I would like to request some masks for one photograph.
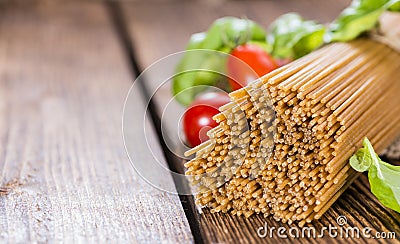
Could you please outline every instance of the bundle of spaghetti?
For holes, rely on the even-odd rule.
[[[400,66],[400,55],[383,44],[366,39],[361,39],[350,42],[330,44],[304,57],[273,71],[244,88],[231,93],[232,102],[220,108],[221,113],[213,117],[220,125],[208,132],[210,140],[188,151],[186,155],[195,154],[194,158],[185,164],[190,181],[196,193],[197,204],[208,206],[215,212],[227,212],[248,217],[254,213],[270,215],[278,221],[289,222],[298,221],[300,226],[315,219],[319,219],[339,197],[358,175],[349,165],[348,158],[359,148],[364,137],[368,137],[378,152],[388,146],[400,132],[400,83],[397,79],[397,72]]]

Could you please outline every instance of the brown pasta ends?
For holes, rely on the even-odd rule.
[[[210,207],[213,212],[220,212],[249,216],[255,213],[273,216],[276,220],[291,223],[295,221],[302,225],[322,216],[358,175],[348,164],[348,159],[361,145],[361,140],[366,136],[370,139],[377,151],[381,151],[393,141],[400,132],[400,83],[397,79],[400,66],[400,55],[384,45],[367,39],[361,39],[346,43],[335,43],[324,47],[300,59],[273,71],[244,88],[231,93],[232,102],[220,108],[221,113],[213,118],[221,124],[208,133],[210,140],[188,151],[186,155],[196,154],[194,158],[185,165],[191,183],[195,189],[197,204]]]

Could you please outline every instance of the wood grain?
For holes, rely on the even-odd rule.
[[[122,3],[124,14],[128,27],[139,66],[143,69],[158,59],[174,52],[183,50],[189,37],[192,33],[205,31],[214,19],[222,16],[231,15],[240,17],[244,16],[253,19],[266,26],[279,15],[291,11],[298,12],[307,19],[313,19],[323,22],[328,22],[336,17],[343,8],[351,2],[346,0],[340,1],[301,1],[291,0],[289,1],[185,1],[148,2]],[[260,239],[257,235],[258,228],[266,224],[271,227],[278,227],[282,226],[288,229],[293,226],[274,221],[273,218],[254,215],[247,219],[243,217],[232,216],[228,214],[219,213],[211,214],[208,208],[204,208],[198,218],[189,219],[191,225],[199,225],[201,230],[200,234],[205,243],[256,243],[260,242],[315,243],[325,242],[334,243],[383,243],[389,240],[381,240],[365,238],[331,238],[327,235],[323,238],[282,239],[276,236],[269,238]],[[319,221],[315,221],[309,225],[319,231],[324,227],[332,226],[339,227],[336,221],[339,216],[346,216],[348,224],[344,227],[372,228],[372,233],[379,231],[396,232],[396,238],[390,242],[400,242],[400,215],[382,206],[370,192],[366,175],[361,175],[352,185]],[[169,91],[166,87],[164,93],[154,98],[161,111],[165,103],[169,98]],[[179,166],[182,162],[176,162]]]
[[[192,242],[192,236],[178,196],[164,193],[148,185],[132,168],[126,155],[122,141],[121,118],[124,100],[133,78],[105,5],[97,1],[78,2],[64,1],[45,1],[25,3],[21,1],[17,4],[1,3],[0,14],[0,183],[0,243],[51,242],[113,242],[166,243]],[[153,160],[149,156],[143,155],[143,160]],[[172,179],[166,178],[165,183],[173,184]],[[137,103],[142,102],[138,96]]]

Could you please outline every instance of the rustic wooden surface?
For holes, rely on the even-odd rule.
[[[0,242],[108,242],[189,243],[194,241],[210,243],[305,242],[320,243],[321,239],[280,239],[276,237],[261,239],[257,236],[257,229],[267,223],[269,227],[290,226],[258,215],[247,218],[221,214],[211,214],[207,208],[200,215],[195,208],[192,198],[164,193],[152,187],[142,180],[129,164],[122,141],[121,116],[125,96],[137,72],[164,56],[183,49],[189,36],[195,32],[204,31],[214,19],[225,15],[244,16],[256,20],[265,26],[282,13],[290,11],[300,12],[304,17],[326,22],[334,18],[350,1],[289,0],[285,1],[123,1],[119,2],[81,1],[21,1],[0,1],[0,212]],[[370,192],[366,176],[362,175],[342,196],[321,220],[312,223],[318,230],[330,224],[337,227],[336,218],[342,215],[347,217],[348,226],[369,227],[374,231],[395,231],[398,239],[400,235],[400,215],[382,206]],[[167,85],[157,94],[154,113],[155,120],[170,95]],[[327,238],[328,242],[385,242],[384,240]],[[182,172],[182,162],[170,161],[170,167]],[[160,144],[154,143],[153,147],[161,154]],[[168,178],[164,181],[172,187],[173,180]],[[156,132],[150,131],[150,137],[157,139]],[[141,154],[143,161],[154,159]],[[144,146],[138,142],[138,154]],[[138,104],[142,103],[142,97],[137,96]],[[118,15],[120,6],[124,15]]]
[[[20,1],[16,3],[1,1],[0,6],[0,185],[0,243],[84,242],[101,243],[108,242],[169,243],[192,242],[192,235],[178,196],[164,193],[152,187],[140,178],[130,165],[123,146],[121,127],[121,113],[126,94],[134,78],[108,11],[108,5],[98,1],[75,2],[67,1]],[[148,155],[142,155],[143,160],[152,160]],[[173,184],[172,179],[166,178],[165,183]],[[138,96],[137,103],[142,102]],[[141,147],[139,142],[138,153]]]
[[[229,15],[253,19],[266,26],[280,14],[290,11],[298,12],[307,19],[313,19],[323,22],[328,22],[335,18],[342,9],[350,3],[346,0],[336,1],[305,1],[291,0],[289,1],[168,1],[144,2],[125,2],[121,4],[130,38],[136,65],[143,69],[159,59],[169,54],[183,50],[189,37],[192,33],[204,31],[218,17]],[[380,231],[394,231],[398,242],[400,235],[400,215],[382,206],[370,192],[366,175],[361,175],[324,216],[321,220],[309,224],[319,230],[324,226],[330,225],[337,227],[336,219],[340,216],[345,216],[349,226],[362,228],[370,227],[373,233]],[[281,239],[276,236],[272,238],[260,239],[257,235],[257,229],[266,223],[270,226],[291,228],[290,226],[275,221],[271,218],[254,215],[248,219],[221,213],[211,214],[208,209],[203,209],[203,213],[188,219],[192,227],[200,225],[200,233],[195,233],[196,240],[201,240],[208,243],[253,243],[263,241],[312,243],[320,243],[321,239]],[[366,243],[385,242],[385,240],[368,239],[332,238],[325,236],[324,240],[333,243]],[[159,114],[171,94],[168,87],[163,87],[163,91],[154,100],[160,109],[155,111]],[[152,85],[152,79],[148,80],[150,89]],[[182,162],[176,161],[178,169]],[[389,240],[393,243],[397,240]]]

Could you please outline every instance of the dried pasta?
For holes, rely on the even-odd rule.
[[[336,43],[328,45],[304,57],[273,71],[242,89],[231,93],[232,102],[220,108],[221,113],[213,117],[220,125],[208,132],[210,140],[188,151],[186,155],[196,154],[194,158],[185,164],[192,186],[196,188],[196,203],[210,208],[214,212],[222,211],[247,217],[255,213],[273,216],[276,220],[290,223],[297,220],[300,226],[322,216],[358,175],[348,164],[348,159],[361,145],[361,140],[366,136],[370,139],[377,151],[383,150],[400,133],[400,82],[396,79],[400,64],[400,55],[385,45],[366,39],[360,39],[347,43]]]

